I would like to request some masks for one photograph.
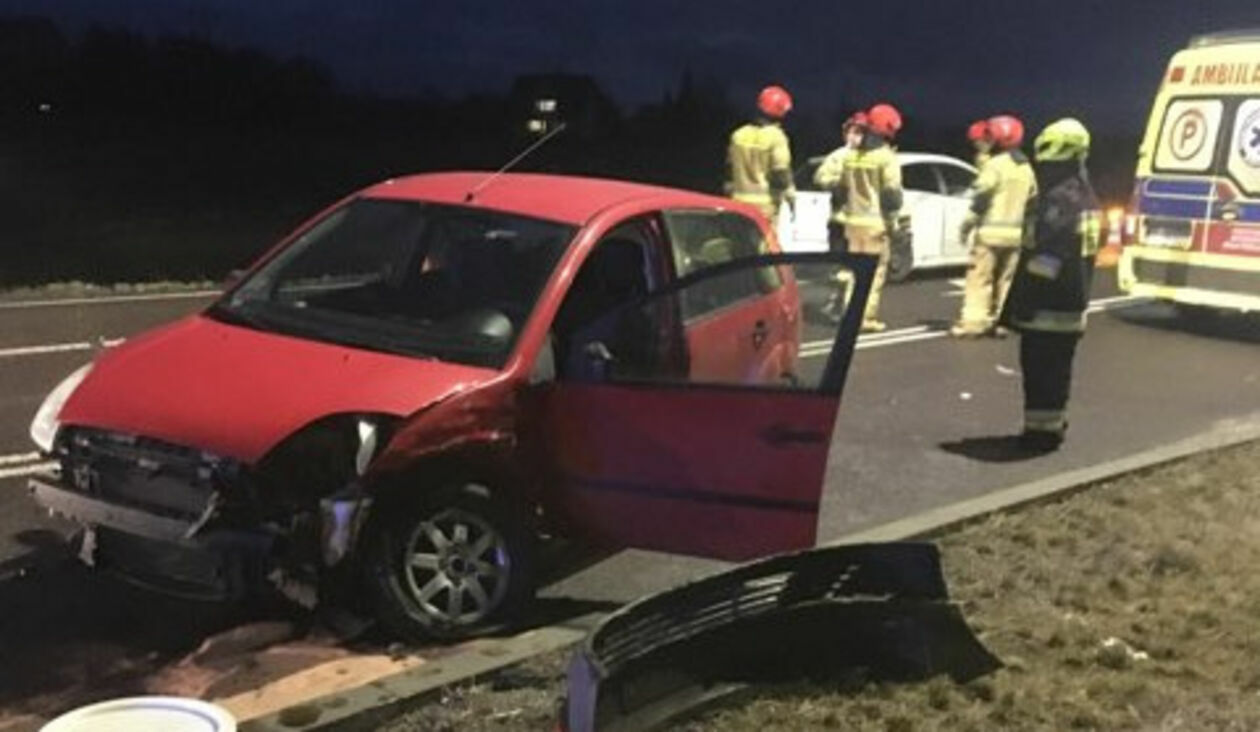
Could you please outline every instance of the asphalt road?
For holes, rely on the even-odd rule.
[[[1058,454],[1009,462],[984,439],[1016,433],[1020,425],[1020,394],[1016,340],[953,341],[942,334],[960,304],[959,272],[919,278],[888,288],[884,313],[890,332],[862,339],[849,376],[827,473],[819,538],[824,540],[899,517],[1052,474],[1121,457],[1203,432],[1222,422],[1260,414],[1260,316],[1222,315],[1207,322],[1187,323],[1166,306],[1117,298],[1110,270],[1099,272],[1094,295],[1099,306],[1078,355],[1069,440]],[[16,577],[12,569],[56,545],[61,525],[39,514],[24,493],[24,477],[34,458],[26,428],[42,397],[66,374],[89,359],[98,341],[125,337],[204,306],[205,298],[179,298],[30,306],[0,304],[0,650],[16,641],[15,628],[31,627],[31,619],[5,627],[20,612],[38,613],[42,601],[58,602],[57,586],[78,601],[110,602],[95,580],[75,594],[61,572],[42,585],[38,576]],[[555,584],[544,593],[553,597],[623,601],[714,569],[717,563],[628,551]],[[93,639],[94,630],[37,622],[46,644]],[[99,613],[67,616],[67,624]]]

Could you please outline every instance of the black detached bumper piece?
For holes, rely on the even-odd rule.
[[[63,486],[52,480],[36,478],[29,482],[29,491],[37,504],[84,527],[83,547],[80,556],[85,561],[117,573],[130,581],[155,590],[182,597],[204,600],[235,600],[259,585],[272,540],[267,535],[235,531],[213,530],[199,531],[198,522],[159,515],[140,509],[103,500]]]
[[[835,679],[860,669],[870,677],[888,680],[917,680],[944,672],[961,681],[988,673],[1001,665],[971,633],[957,608],[949,602],[936,548],[929,544],[895,543],[828,547],[759,561],[638,601],[608,616],[588,637],[571,660],[566,699],[561,714],[561,728],[573,732],[650,729],[753,683]]]

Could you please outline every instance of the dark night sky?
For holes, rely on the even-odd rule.
[[[468,91],[503,91],[516,73],[558,70],[591,73],[623,104],[657,100],[689,67],[697,77],[719,78],[734,95],[750,95],[766,81],[781,81],[795,93],[798,107],[835,111],[843,99],[862,104],[886,98],[901,106],[912,124],[915,115],[950,122],[1007,110],[1035,117],[1073,113],[1098,127],[1120,132],[1138,132],[1167,57],[1196,32],[1260,25],[1258,0],[1152,0],[1144,3],[1119,0],[975,0],[799,0],[783,2],[728,0],[463,0],[0,0],[0,12],[45,15],[74,32],[94,22],[157,34],[192,32],[229,45],[252,45],[283,55],[305,55],[324,62],[347,87],[402,95],[433,88],[453,96]]]

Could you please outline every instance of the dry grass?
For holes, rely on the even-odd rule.
[[[1260,445],[1252,444],[1120,479],[1063,501],[989,519],[945,537],[940,542],[951,590],[980,638],[1007,666],[991,676],[963,686],[941,677],[919,685],[868,684],[853,678],[828,686],[765,687],[680,726],[692,730],[773,730],[832,729],[888,731],[1022,729],[1260,730],[1260,508]],[[484,685],[459,690],[396,721],[388,730],[548,728],[562,686],[564,658],[558,655],[533,662],[509,692]]]
[[[56,282],[43,285],[0,289],[0,302],[8,302],[30,300],[69,299],[134,295],[180,293],[213,290],[220,288],[220,283],[207,280],[201,281],[160,281],[128,283],[101,284],[78,281]]]

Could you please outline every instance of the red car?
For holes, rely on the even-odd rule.
[[[556,536],[737,560],[812,545],[830,436],[871,269],[868,260],[827,254],[782,255],[759,214],[727,199],[630,183],[554,176],[449,173],[390,180],[350,196],[307,223],[263,257],[208,310],[114,346],[53,391],[32,424],[32,437],[61,467],[30,484],[35,501],[83,525],[82,559],[153,587],[189,596],[224,599],[274,586],[307,603],[369,599],[374,612],[393,632],[410,637],[461,637],[510,622],[533,595],[539,540]],[[805,320],[830,287],[849,282],[850,316],[839,327]],[[838,266],[857,276],[834,279]]]

